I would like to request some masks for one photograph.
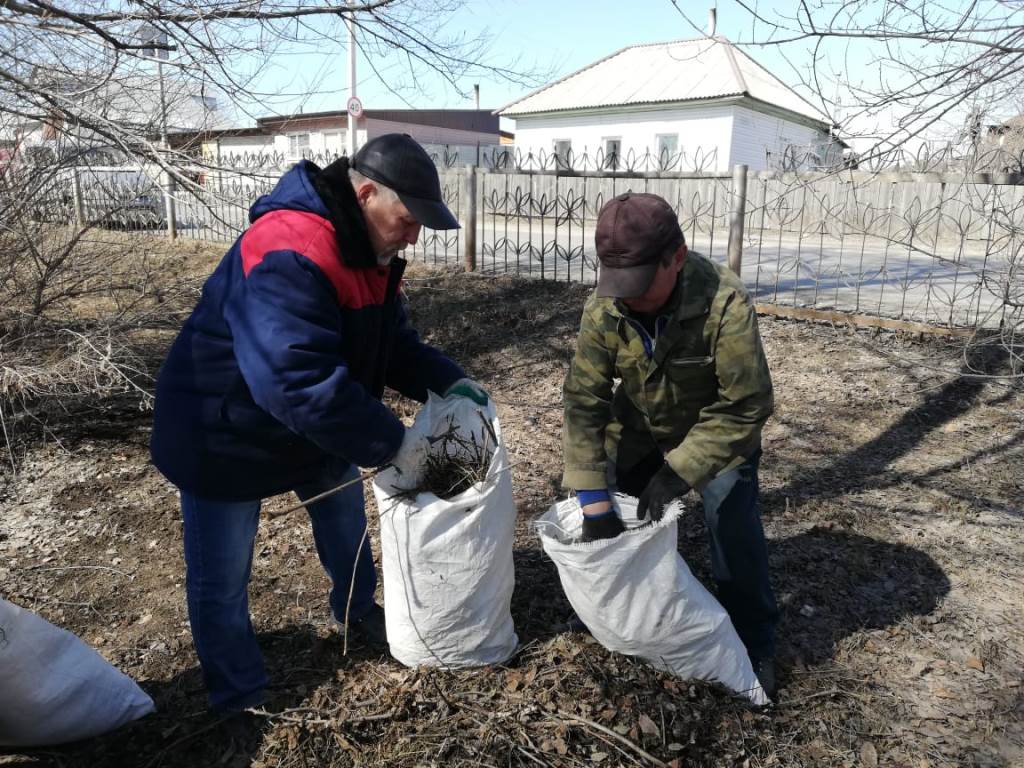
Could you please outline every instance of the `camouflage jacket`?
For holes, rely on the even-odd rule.
[[[772,385],[751,298],[734,273],[692,252],[686,259],[673,294],[657,323],[654,340],[618,301],[591,295],[585,305],[574,358],[564,384],[564,486],[577,490],[605,488],[608,458],[627,469],[658,446],[673,469],[692,486],[699,489],[716,476],[739,465],[759,447],[761,428],[774,409]]]

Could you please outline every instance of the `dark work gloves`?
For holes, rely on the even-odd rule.
[[[652,451],[637,463],[625,468],[616,467],[616,489],[624,494],[635,497],[640,497],[654,474],[664,465],[664,459],[661,451]]]
[[[610,509],[606,512],[598,515],[583,515],[582,541],[587,542],[603,539],[614,538],[625,530],[621,521],[614,509]]]
[[[640,496],[637,512],[638,519],[644,519],[649,512],[652,521],[658,521],[662,518],[665,508],[674,501],[689,492],[691,486],[667,464],[663,464],[653,476]]]

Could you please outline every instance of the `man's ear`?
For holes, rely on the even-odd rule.
[[[677,267],[681,268],[685,260],[688,251],[687,247],[685,243],[680,245],[680,246],[675,255],[675,260],[674,262]]]
[[[365,207],[370,198],[374,196],[377,191],[374,185],[368,182],[364,182],[356,189],[356,197],[361,207]]]

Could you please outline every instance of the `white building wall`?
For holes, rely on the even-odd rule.
[[[639,159],[649,150],[653,159],[658,157],[658,135],[677,135],[677,152],[682,156],[677,170],[692,170],[697,167],[707,171],[724,172],[730,168],[733,108],[729,106],[693,106],[661,110],[560,115],[556,116],[521,116],[516,119],[516,149],[524,158],[528,152],[550,156],[557,141],[570,140],[574,157],[579,158],[585,151],[592,160],[599,147],[603,150],[609,138],[620,138],[622,158],[627,163],[630,151]]]
[[[309,133],[309,146],[306,154],[318,155],[343,153],[346,147],[346,129],[326,129],[328,130],[294,131],[271,135],[241,136],[226,136],[204,142],[203,147],[204,154],[214,156],[219,141],[221,156],[259,154],[275,154],[291,159],[299,159],[292,156],[289,136]],[[360,143],[366,141],[366,130],[358,130]]]
[[[815,128],[740,106],[734,106],[732,138],[730,154],[733,164],[747,164],[750,171],[756,171],[780,168],[787,148],[793,146],[799,158],[809,151],[817,152],[825,162],[821,147],[828,138],[827,134]]]
[[[243,155],[268,154],[273,152],[273,136],[225,136],[217,139],[204,141],[202,147],[203,156],[216,157],[219,146],[220,157],[228,157],[232,155]]]
[[[300,131],[289,132],[282,134],[275,134],[273,137],[273,152],[276,154],[291,157],[289,150],[289,136],[293,134],[299,135],[308,132]],[[299,159],[297,157],[293,159]]]
[[[474,146],[478,144],[484,146],[495,145],[499,143],[499,136],[497,132],[489,133],[393,121],[368,118],[366,122],[366,130],[368,138],[372,138],[389,133],[406,133],[422,144]]]
[[[347,146],[347,128],[339,126],[304,130],[289,130],[271,135],[239,136],[225,136],[218,138],[221,156],[263,154],[274,154],[290,160],[299,160],[298,155],[292,152],[292,136],[308,135],[308,149],[304,152],[308,156],[320,157],[345,153]],[[459,130],[380,120],[365,120],[357,130],[357,142],[360,147],[373,137],[394,132],[410,134],[422,144],[443,148],[450,147],[458,149],[460,160],[464,162],[475,162],[475,149],[478,145],[486,149],[498,145],[498,134]],[[216,155],[216,142],[211,140],[203,143],[203,153],[211,156]]]

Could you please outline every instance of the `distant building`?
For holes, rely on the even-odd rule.
[[[1024,116],[1017,116],[997,125],[989,125],[978,149],[979,157],[973,168],[979,171],[1024,172]]]
[[[178,134],[172,137],[172,146],[193,149],[206,157],[226,159],[255,155],[277,155],[292,161],[311,156],[343,155],[347,146],[348,116],[343,110],[326,112],[258,118],[254,127]],[[503,143],[508,135],[499,129],[499,118],[488,110],[426,110],[397,109],[393,110],[365,110],[356,123],[357,146],[381,134],[397,132],[408,134],[449,164],[477,163],[480,156]]]
[[[722,36],[629,46],[500,108],[496,115],[516,120],[516,153],[553,156],[559,165],[576,165],[584,154],[592,170],[595,161],[605,170],[615,170],[638,163],[646,155],[648,171],[652,163],[673,170],[725,171],[742,162],[752,170],[779,168],[829,168],[841,165],[845,143],[836,137],[828,117]]]
[[[13,128],[19,151],[25,158],[38,162],[48,162],[58,157],[91,155],[108,156],[113,160],[123,152],[119,145],[113,145],[107,131],[95,132],[89,120],[102,127],[109,123],[115,124],[120,137],[127,145],[133,141],[159,142],[163,131],[195,133],[222,127],[225,122],[220,101],[195,82],[167,75],[164,79],[164,99],[161,105],[159,84],[154,74],[135,73],[119,79],[112,79],[100,86],[81,90],[75,80],[62,84],[70,91],[83,90],[85,95],[75,95],[83,116],[80,123],[72,123],[56,112],[51,116],[20,120]]]

